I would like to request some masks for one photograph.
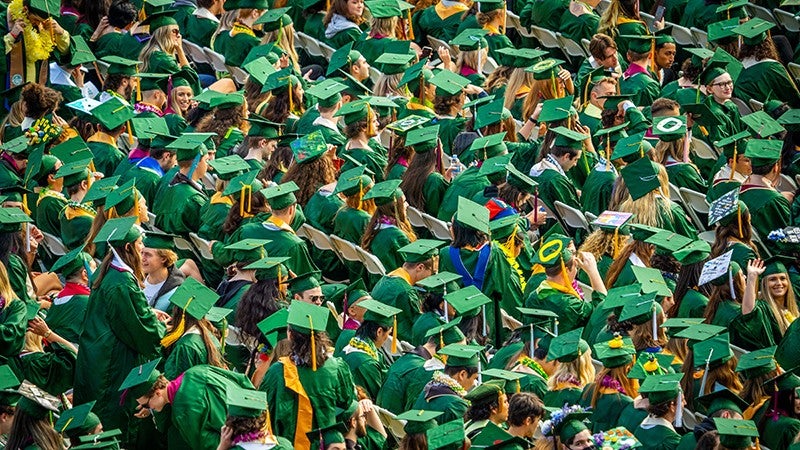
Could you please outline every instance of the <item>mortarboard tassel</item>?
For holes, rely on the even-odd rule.
[[[293,90],[292,87],[291,78],[289,78],[288,81],[288,87],[289,107],[289,112],[292,113],[294,112]]]
[[[733,274],[732,269],[729,268],[728,274],[729,276],[728,283],[729,281],[729,287],[731,294],[732,299],[735,301],[737,300],[736,295],[736,293],[734,287]]]
[[[481,305],[482,323],[482,336],[486,337],[488,334],[488,327],[486,318],[486,314],[485,305]]]
[[[372,114],[372,108],[368,105],[370,104],[366,104],[367,110],[367,128],[366,133],[367,131],[368,136],[374,136],[376,133],[374,126]]]
[[[656,343],[658,342],[658,336],[657,315],[657,309],[654,304],[652,311],[652,332],[653,342]]]
[[[677,401],[676,410],[675,425],[679,428],[683,426],[683,391],[679,387],[679,391]]]
[[[538,186],[534,186],[534,221],[538,223],[538,203],[539,199],[538,194]]]
[[[734,141],[734,147],[733,158],[731,168],[731,172],[729,176],[729,181],[732,180],[736,169],[736,162],[738,154],[738,148],[737,143],[738,142]]]
[[[408,40],[412,41],[413,39],[414,41],[414,36],[412,24],[411,9],[407,9],[407,26]]]
[[[167,348],[174,344],[184,333],[185,329],[185,317],[187,313],[189,306],[195,297],[194,296],[189,298],[183,311],[181,315],[181,318],[177,326],[168,334],[163,337],[160,342],[162,347]]]
[[[392,354],[396,354],[397,352],[397,344],[398,340],[397,335],[397,317],[396,314],[393,318],[393,332],[391,350]]]
[[[535,338],[534,334],[533,323],[532,322],[529,326],[530,340],[530,345],[529,343],[530,351],[530,355],[532,359],[535,352]]]
[[[742,219],[741,214],[741,210],[737,203],[737,213],[738,233],[740,238],[744,238],[743,233]]]
[[[705,391],[708,374],[711,358],[713,354],[713,348],[711,348],[709,352],[709,354],[706,360],[705,365],[704,371],[701,382],[701,391],[700,395],[704,395]]]
[[[316,346],[314,328],[313,327],[313,321],[310,315],[308,315],[311,333],[310,336],[311,341],[312,365],[312,371],[316,371],[317,369]]]

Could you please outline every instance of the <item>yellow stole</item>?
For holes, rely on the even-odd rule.
[[[309,397],[300,381],[297,368],[289,357],[282,357],[278,359],[283,365],[283,371],[285,387],[298,395],[298,406],[296,430],[293,443],[295,448],[310,448],[310,441],[307,435],[312,429],[313,409]]]
[[[91,211],[79,206],[67,206],[64,211],[66,220],[71,220],[75,218],[85,216],[94,218],[96,214]]]
[[[396,269],[388,274],[388,276],[401,278],[405,280],[409,285],[413,285],[411,278],[407,271],[403,268],[401,267],[397,269]]]
[[[444,20],[453,15],[459,13],[466,11],[468,8],[466,4],[460,3],[455,4],[450,6],[445,6],[440,1],[435,7],[435,11],[441,20]]]
[[[769,397],[763,397],[763,398],[755,402],[749,407],[744,411],[742,415],[745,420],[751,420],[755,414],[764,404],[764,403],[770,399]]]
[[[220,192],[215,192],[213,196],[211,197],[210,202],[212,204],[224,204],[230,206],[232,206],[233,202],[230,196],[225,196]]]

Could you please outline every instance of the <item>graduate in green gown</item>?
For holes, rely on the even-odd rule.
[[[440,349],[439,354],[447,355],[447,361],[443,370],[434,372],[433,377],[426,385],[414,403],[413,408],[429,411],[443,412],[439,419],[443,423],[463,418],[469,406],[469,402],[464,397],[474,385],[479,376],[479,372],[483,357],[481,346],[456,344],[451,344]]]
[[[214,43],[214,50],[222,54],[225,58],[225,63],[233,66],[240,67],[251,50],[260,44],[260,39],[256,34],[253,28],[255,21],[259,19],[268,8],[268,2],[265,0],[248,0],[236,2],[239,9],[233,25],[228,33],[229,38],[224,40],[217,39]]]
[[[92,115],[99,126],[97,131],[87,139],[87,145],[94,156],[93,160],[96,171],[106,174],[113,174],[118,165],[127,157],[117,146],[117,140],[126,129],[127,124],[134,116],[134,110],[119,99],[113,98],[92,110]]]
[[[394,45],[401,40],[409,40],[414,38],[406,34],[411,32],[411,5],[402,5],[398,2],[392,1],[370,1],[367,5],[373,18],[368,36],[355,42],[355,47],[370,65],[374,63],[384,53],[394,53]]]
[[[596,34],[600,19],[600,16],[595,9],[600,4],[593,1],[585,2],[571,1],[568,7],[561,16],[559,31],[562,35],[578,43],[582,42],[583,39],[590,40]]]
[[[258,390],[266,392],[270,415],[273,421],[273,432],[292,441],[295,448],[309,448],[310,444],[306,433],[316,428],[334,424],[337,407],[345,411],[356,398],[352,377],[347,365],[341,359],[329,356],[327,346],[331,345],[325,333],[326,325],[331,315],[327,309],[303,302],[293,302],[289,310],[289,340],[291,344],[291,353],[270,366]]]
[[[24,385],[11,392],[15,393],[10,401],[14,403],[14,422],[7,435],[6,446],[25,450],[38,450],[54,445],[62,445],[62,436],[52,428],[52,418],[54,413],[58,413],[59,399],[31,385]],[[3,370],[3,374],[8,381],[3,381],[10,386],[19,385],[19,381],[13,375]]]
[[[43,155],[41,162],[41,166],[38,173],[34,178],[40,188],[37,204],[35,221],[39,229],[44,232],[56,236],[60,236],[60,225],[58,218],[60,211],[66,206],[67,200],[62,192],[63,188],[63,178],[55,178],[57,171],[61,168],[63,164],[57,157],[50,155]]]
[[[94,400],[98,401],[95,412],[108,427],[122,427],[129,430],[129,435],[122,439],[126,442],[131,442],[135,428],[129,428],[130,416],[124,408],[120,408],[119,387],[126,375],[127,368],[134,368],[158,354],[160,340],[164,333],[164,326],[150,308],[139,285],[142,274],[137,274],[133,268],[140,267],[141,231],[135,224],[136,218],[131,216],[107,221],[94,240],[95,243],[106,242],[113,251],[107,253],[94,278],[93,289],[90,295],[83,332],[78,343],[81,350],[78,356],[75,374],[74,398],[76,403],[83,403]]]
[[[449,41],[457,35],[458,28],[462,21],[462,17],[469,8],[468,4],[455,0],[448,0],[430,6],[421,11],[417,11],[412,17],[412,22],[415,40],[420,45],[427,45],[427,35],[446,41]]]
[[[60,236],[65,246],[69,249],[73,249],[82,245],[85,241],[90,232],[93,221],[96,215],[95,209],[89,204],[83,201],[92,183],[96,181],[91,170],[91,159],[84,159],[65,164],[55,175],[59,177],[63,177],[65,190],[69,196],[69,200],[58,216],[60,224]],[[90,156],[87,151],[86,156]]]
[[[28,287],[30,280],[28,264],[15,252],[9,246],[4,255],[0,255],[0,259],[5,266],[11,290],[13,294],[8,296],[17,298],[22,301],[22,306],[16,305],[9,309],[9,301],[5,306],[6,320],[11,320],[14,324],[20,312],[19,308],[33,302],[30,296]],[[20,208],[24,208],[24,203],[20,202],[18,197],[13,197],[13,200],[6,200],[10,205],[0,209],[0,234],[17,234],[21,242],[31,237],[29,227],[33,227],[31,218]],[[18,337],[14,331],[17,325],[11,325],[9,338],[12,343]],[[14,349],[23,342],[9,344],[8,350]],[[11,240],[14,236],[5,236],[4,238]],[[21,206],[11,206],[16,203]]]
[[[239,302],[255,280],[256,270],[246,268],[251,264],[262,259],[266,254],[264,247],[267,241],[263,239],[247,238],[224,247],[226,259],[217,261],[224,267],[235,264],[235,274],[221,283],[217,290],[220,297],[216,301],[215,306],[231,310],[227,317],[228,323],[235,326],[236,313]]]
[[[347,89],[346,85],[334,79],[327,79],[311,87],[306,91],[307,95],[317,99],[316,107],[310,108],[301,116],[296,125],[296,132],[302,136],[310,134],[315,131],[321,131],[326,143],[343,148],[347,141],[339,127],[339,119],[335,116],[342,105],[342,97],[341,93]],[[364,59],[356,52],[351,50],[349,54],[358,61]],[[355,65],[363,63],[363,61],[352,63]]]
[[[471,403],[465,415],[465,433],[472,441],[474,445],[479,445],[484,437],[480,435],[485,430],[491,430],[493,426],[501,425],[508,414],[508,398],[505,392],[506,386],[506,381],[502,379],[493,379],[484,382],[472,389],[464,398]]]
[[[672,253],[681,266],[673,296],[675,303],[671,309],[667,312],[669,317],[686,318],[699,318],[704,317],[704,312],[709,300],[705,294],[709,293],[707,288],[696,287],[700,271],[711,252],[711,247],[706,241],[698,240]]]
[[[731,100],[733,93],[733,79],[726,69],[726,64],[722,62],[711,62],[698,77],[698,84],[706,86],[706,91],[710,94],[701,102],[706,105],[712,113],[715,126],[703,128],[708,132],[707,142],[715,143],[745,130],[746,126],[742,121],[738,108]]]
[[[420,128],[416,128],[408,132],[405,144],[411,148],[414,153],[407,171],[403,174],[401,187],[409,204],[422,212],[435,216],[439,211],[443,200],[450,185],[448,180],[453,174],[454,167],[445,171],[441,164],[442,150],[437,134],[444,132],[440,124]]]
[[[752,418],[758,427],[764,447],[768,445],[772,448],[783,448],[795,441],[800,433],[800,420],[794,415],[787,412],[791,409],[784,409],[780,406],[790,404],[791,393],[800,387],[800,378],[790,372],[783,374],[764,383],[765,393],[772,397],[759,406]]]
[[[466,97],[464,90],[470,83],[469,79],[449,71],[441,71],[431,79],[430,83],[436,86],[433,108],[437,115],[431,122],[434,126],[438,125],[438,135],[441,142],[441,151],[448,155],[452,154],[452,145],[457,135],[464,131],[467,120],[461,114]],[[407,142],[406,145],[412,145]]]
[[[273,449],[278,450],[288,450],[292,448],[292,442],[282,437],[274,435],[271,431],[266,396],[264,392],[247,389],[231,389],[227,394],[226,403],[227,401],[228,415],[225,427],[231,431],[230,435],[223,434],[220,441],[220,448],[232,450],[242,450],[246,449],[261,450]]]
[[[585,386],[579,403],[585,407],[591,406],[593,410],[603,411],[602,417],[595,417],[593,421],[593,431],[607,430],[617,426],[620,415],[627,405],[633,402],[632,398],[638,395],[637,383],[627,378],[627,373],[632,366],[635,350],[630,340],[618,335],[610,341],[595,344],[593,355],[603,363],[603,369],[598,372],[594,382]]]
[[[632,62],[620,80],[619,86],[621,94],[633,94],[631,101],[638,106],[645,107],[651,106],[654,100],[660,97],[661,89],[659,82],[648,70],[652,64],[651,52],[656,40],[655,36],[641,35],[619,35],[628,41],[628,59]]]
[[[715,422],[716,418],[729,419],[738,419],[749,406],[746,401],[728,389],[718,385],[718,389],[711,393],[698,398],[695,403],[697,412],[705,415],[706,417],[703,421],[696,425],[693,430],[681,437],[677,450],[689,450],[695,448],[699,439],[707,432],[716,429]]]
[[[386,155],[373,149],[370,142],[377,134],[377,115],[375,111],[367,100],[358,100],[346,104],[337,112],[335,116],[344,116],[345,135],[348,139],[346,146],[338,150],[339,155],[345,155],[349,156],[358,163],[363,164],[373,173],[376,182],[383,181],[385,170],[387,164]],[[350,163],[346,163],[342,166],[342,170],[348,170],[354,166]]]
[[[60,335],[69,342],[77,343],[83,330],[83,324],[87,308],[90,291],[89,286],[89,279],[96,265],[91,256],[80,248],[76,248],[63,256],[56,261],[51,268],[51,272],[62,274],[65,281],[64,287],[55,297],[46,317],[46,323],[54,332]]]
[[[676,449],[681,437],[675,430],[671,422],[682,423],[682,413],[685,401],[682,396],[680,381],[684,374],[667,374],[665,375],[653,375],[646,378],[640,389],[643,394],[647,394],[649,404],[648,408],[649,414],[634,432],[634,436],[642,443],[645,449],[658,449],[669,450]]]
[[[731,30],[742,37],[742,44],[738,55],[742,60],[745,67],[741,72],[735,82],[734,95],[739,98],[755,100],[765,102],[769,99],[777,99],[789,104],[793,108],[800,107],[800,92],[784,66],[780,63],[776,53],[774,43],[769,32],[776,24],[757,17]]]
[[[580,209],[580,202],[578,193],[574,185],[565,174],[579,163],[584,146],[591,148],[591,138],[563,127],[558,127],[552,130],[557,134],[554,145],[547,154],[543,156],[541,160],[531,168],[530,175],[539,185],[538,194],[539,201],[543,201],[552,212],[556,210],[554,202],[559,201],[576,209]]]
[[[472,85],[482,87],[486,79],[482,72],[482,62],[485,61],[488,55],[488,43],[484,36],[489,32],[480,28],[470,28],[461,32],[449,43],[458,49],[459,55],[456,61],[456,73],[468,79]]]
[[[201,223],[197,234],[202,238],[208,240],[225,240],[226,234],[223,229],[226,220],[235,202],[237,203],[237,208],[241,207],[240,219],[243,220],[255,214],[258,208],[253,199],[258,203],[258,196],[262,203],[266,203],[262,195],[247,193],[259,191],[263,186],[260,182],[254,179],[257,174],[239,155],[232,155],[216,159],[209,161],[209,165],[220,180],[224,181],[223,186],[211,195],[209,201],[201,210]]]
[[[220,22],[219,18],[224,12],[223,5],[218,1],[213,1],[205,0],[198,2],[198,8],[192,13],[186,17],[185,25],[181,30],[186,40],[202,47],[211,47],[211,38],[218,27]]]
[[[358,41],[362,36],[363,32],[369,29],[369,25],[364,16],[364,7],[363,3],[355,7],[343,1],[331,2],[328,12],[323,20],[324,32],[324,39],[323,41],[335,48],[340,48],[348,43]]]
[[[659,162],[666,168],[670,183],[679,188],[683,187],[701,193],[707,191],[706,182],[701,175],[697,167],[689,160],[685,160],[684,155],[687,136],[687,130],[683,116],[673,117],[664,116],[655,118],[652,130],[654,135],[658,136],[659,140],[655,147],[656,154],[661,156]]]
[[[345,203],[337,212],[333,221],[333,234],[359,246],[374,207],[374,201],[363,200],[364,195],[374,186],[365,166],[358,166],[341,173],[334,192],[345,196]]]
[[[417,239],[406,216],[404,196],[402,191],[399,187],[401,180],[391,180],[378,183],[364,196],[364,200],[374,199],[377,208],[372,216],[361,241],[361,247],[377,256],[387,271],[392,271],[403,265],[403,257],[398,250]]]

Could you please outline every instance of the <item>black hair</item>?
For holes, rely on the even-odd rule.
[[[109,25],[118,28],[125,28],[136,20],[138,12],[135,6],[129,0],[118,0],[111,3],[109,7],[107,16],[108,18]]]
[[[484,233],[464,226],[453,220],[451,228],[454,236],[451,247],[462,248],[469,246],[474,247],[478,247],[487,241],[488,241],[488,236]]]
[[[522,426],[527,418],[540,418],[544,415],[545,411],[543,403],[535,394],[528,392],[521,392],[512,396],[509,402],[509,407],[507,423],[511,426]]]
[[[780,161],[777,163],[773,163],[765,165],[759,166],[753,166],[752,169],[752,174],[757,175],[763,176],[768,174],[772,171],[775,166],[775,165],[780,163]]]
[[[373,321],[366,320],[361,323],[359,327],[355,333],[356,337],[363,339],[369,339],[373,341],[377,340],[377,334],[379,330],[389,330],[384,327]]]

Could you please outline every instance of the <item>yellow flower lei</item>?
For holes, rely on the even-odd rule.
[[[33,61],[40,61],[49,59],[52,52],[55,47],[55,43],[51,34],[47,32],[41,33],[34,28],[24,10],[23,4],[23,0],[13,0],[8,7],[9,13],[13,21],[19,20],[23,20],[25,24],[23,31],[23,36],[27,58]]]

